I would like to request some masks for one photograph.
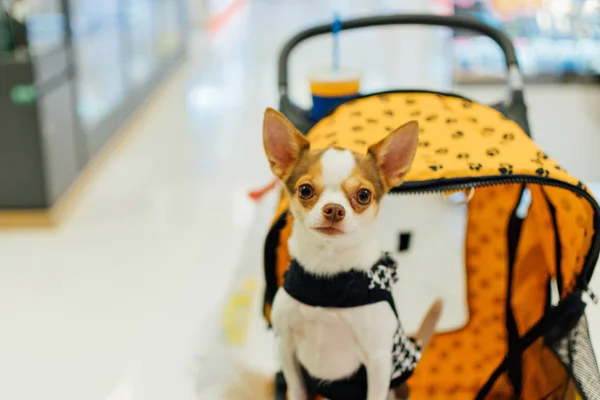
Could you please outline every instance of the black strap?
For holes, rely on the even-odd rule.
[[[524,220],[519,216],[517,212],[523,200],[525,186],[523,185],[520,192],[508,223],[507,236],[508,260],[508,276],[506,304],[506,322],[508,345],[508,356],[509,360],[508,369],[508,376],[517,395],[521,395],[523,374],[520,354],[511,351],[519,339],[519,333],[512,305],[512,298],[513,290],[512,285],[518,246],[519,244]]]
[[[378,287],[370,288],[371,280],[365,271],[352,270],[331,276],[317,276],[306,271],[296,260],[292,260],[286,273],[283,286],[288,294],[300,302],[315,307],[350,308],[385,301],[389,303],[395,315],[398,316],[393,297],[390,291]],[[385,256],[375,265],[381,265],[391,261]]]
[[[268,313],[269,307],[273,302],[275,294],[278,289],[277,268],[277,249],[281,240],[280,234],[287,222],[287,212],[283,212],[279,216],[271,228],[266,238],[263,251],[264,265],[265,288],[263,304],[263,309],[264,315],[268,317]]]
[[[516,353],[520,356],[540,337],[547,334],[554,327],[569,323],[575,318],[579,318],[584,313],[586,304],[582,301],[582,295],[581,291],[575,291],[562,300],[559,304],[548,312],[527,332],[520,338],[511,351]],[[476,400],[485,400],[492,389],[495,383],[502,374],[507,370],[511,358],[507,355],[491,375],[486,384],[482,387],[477,395]]]

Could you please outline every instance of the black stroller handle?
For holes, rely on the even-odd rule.
[[[471,17],[451,16],[444,16],[429,14],[398,14],[394,15],[376,16],[359,18],[342,21],[341,30],[346,30],[377,26],[396,25],[417,25],[442,26],[457,29],[465,29],[485,35],[495,41],[503,51],[508,71],[509,84],[513,92],[522,89],[522,78],[514,46],[510,38],[500,30]],[[288,89],[288,62],[291,52],[299,43],[310,38],[332,32],[332,24],[324,24],[301,31],[289,40],[284,46],[279,57],[279,65],[278,78],[280,94],[285,95]]]

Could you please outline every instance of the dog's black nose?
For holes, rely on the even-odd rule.
[[[324,217],[330,221],[334,222],[338,222],[344,219],[346,213],[344,207],[338,204],[333,203],[329,203],[324,206],[322,211]]]

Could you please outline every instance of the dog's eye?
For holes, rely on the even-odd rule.
[[[358,203],[362,205],[366,205],[370,203],[372,195],[370,190],[366,189],[360,189],[357,193],[357,199]]]
[[[298,188],[299,197],[305,200],[307,200],[313,197],[314,195],[314,190],[312,186],[308,184],[303,184]]]

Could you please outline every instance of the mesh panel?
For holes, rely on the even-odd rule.
[[[520,387],[519,399],[528,400],[600,400],[600,375],[589,335],[588,326],[586,316],[582,315],[569,331],[561,338],[549,343],[545,337],[540,337],[527,347],[523,353],[520,362],[505,361],[505,370],[493,384],[489,392],[482,390],[479,394],[479,399],[508,398],[518,398],[516,397],[505,389],[513,387],[511,379]]]
[[[565,337],[553,344],[553,349],[558,357],[569,371],[570,374],[584,399],[591,400],[600,400],[600,376],[593,348],[590,340],[587,319],[584,314]]]

